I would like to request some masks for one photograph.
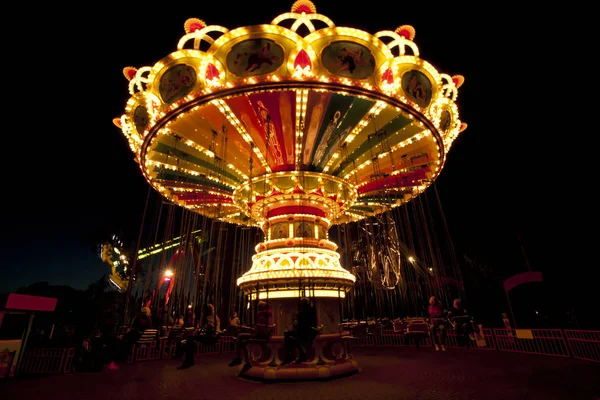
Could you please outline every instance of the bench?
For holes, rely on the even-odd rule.
[[[135,342],[132,353],[130,357],[130,362],[138,360],[148,360],[157,358],[161,358],[159,353],[157,357],[155,353],[156,344],[156,340],[158,336],[158,329],[145,329],[141,334]]]

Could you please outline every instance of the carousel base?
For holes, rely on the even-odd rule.
[[[238,366],[238,378],[267,383],[284,382],[319,381],[323,381],[347,377],[359,372],[358,364],[347,351],[347,345],[339,334],[322,334],[311,345],[305,346],[308,361],[300,363],[291,363],[281,366],[285,352],[283,336],[274,336],[267,342],[251,342],[248,349],[251,357],[251,367]]]

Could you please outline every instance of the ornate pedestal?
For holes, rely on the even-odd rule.
[[[347,352],[345,344],[339,334],[321,334],[312,345],[306,347],[308,361],[301,363],[291,363],[281,367],[284,354],[284,336],[273,336],[268,343],[249,343],[249,352],[252,359],[252,368],[246,369],[242,366],[238,367],[238,377],[247,379],[265,382],[283,382],[328,380],[350,376],[359,372],[358,365]]]

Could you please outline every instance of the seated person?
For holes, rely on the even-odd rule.
[[[469,336],[472,331],[472,327],[471,322],[466,310],[462,306],[461,299],[455,299],[453,302],[453,307],[448,311],[448,315],[450,318],[454,326],[456,332],[458,344],[467,348],[470,348],[470,343]]]
[[[204,329],[206,335],[211,336],[220,333],[220,318],[216,314],[215,309],[213,305],[209,303],[207,306],[206,315],[204,323],[204,326],[200,326],[199,328]]]
[[[307,361],[306,352],[303,346],[304,344],[311,343],[317,335],[317,321],[316,312],[314,308],[310,303],[309,299],[305,298],[300,299],[299,309],[295,325],[293,331],[286,331],[284,335],[285,357],[281,365],[285,365],[294,360],[294,350],[298,350],[299,356],[296,362],[300,363]]]
[[[237,334],[239,325],[241,324],[240,319],[237,312],[235,311],[234,311],[231,316],[228,322],[228,326],[227,330],[230,334],[232,336],[236,336]]]
[[[229,326],[232,327],[236,327],[240,325],[240,320],[236,311],[234,311],[229,321]]]
[[[110,342],[107,346],[110,356],[108,357],[110,361],[107,368],[110,370],[117,370],[119,367],[117,363],[126,361],[128,356],[133,353],[132,352],[136,343],[140,338],[145,330],[153,328],[152,324],[151,311],[149,307],[143,307],[140,314],[132,319],[131,326],[123,336],[121,340],[110,340]]]
[[[264,339],[270,338],[271,334],[271,328],[270,324],[271,318],[271,310],[267,303],[261,300],[257,306],[256,322],[253,333],[245,332],[238,333],[236,344],[236,356],[228,366],[236,366],[242,364],[242,354],[245,360],[245,368],[251,367],[249,354],[247,346],[248,343],[251,338]]]

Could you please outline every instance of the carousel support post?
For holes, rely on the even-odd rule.
[[[148,206],[150,195],[152,191],[152,186],[149,186],[148,192],[146,200],[138,237],[136,248],[134,255],[133,261],[130,269],[129,280],[127,287],[126,301],[125,306],[123,322],[123,326],[128,325],[129,321],[128,315],[129,311],[129,305],[132,292],[133,281],[138,259],[138,254],[140,247],[144,224]]]
[[[515,330],[517,327],[517,325],[513,310],[512,305],[510,301],[509,295],[507,290],[505,288],[505,293],[511,316]]]

